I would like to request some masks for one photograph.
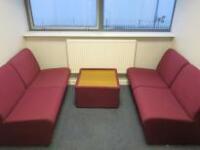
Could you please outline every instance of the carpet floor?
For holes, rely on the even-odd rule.
[[[151,146],[146,144],[141,126],[139,121],[137,112],[132,100],[131,92],[128,86],[121,86],[120,101],[120,105],[119,109],[90,109],[76,108],[74,105],[74,86],[69,86],[58,120],[54,134],[53,140],[51,145],[44,147],[5,147],[0,147],[0,150],[51,150],[199,150],[200,146],[185,146],[177,145],[173,146],[169,145],[157,146]]]

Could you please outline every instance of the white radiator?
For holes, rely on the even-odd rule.
[[[136,50],[136,40],[121,40],[117,39],[112,40],[108,39],[67,39],[67,44],[68,60],[69,66],[73,74],[74,73],[78,73],[80,68],[117,68],[119,74],[120,73],[126,73],[127,68],[130,67],[134,66]]]

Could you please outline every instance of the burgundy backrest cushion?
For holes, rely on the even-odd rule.
[[[32,53],[29,49],[24,49],[20,52],[10,60],[10,64],[14,67],[24,82],[26,86],[30,85],[30,84],[39,72],[40,70],[39,66],[35,58]]]
[[[165,81],[168,86],[172,86],[171,85],[175,79],[178,74],[185,65],[188,64],[188,61],[174,50],[172,49],[168,49],[170,50],[167,50],[165,54],[163,56],[157,68],[157,72],[161,75],[162,79]]]
[[[198,114],[198,112],[200,108],[200,70],[192,65],[187,65],[187,66],[183,68],[183,69],[177,77],[173,84],[171,88],[173,93],[179,102],[188,114],[194,119]]]
[[[25,91],[25,87],[23,82],[15,70],[11,65],[7,64],[0,68],[0,121],[2,122],[12,110],[12,109],[16,104],[22,95],[23,95]]]

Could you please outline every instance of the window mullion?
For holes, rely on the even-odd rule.
[[[103,1],[105,0],[98,0],[97,12],[98,10],[97,15],[98,15],[97,18],[98,29],[102,31],[103,29],[103,15],[104,17],[103,13],[104,9],[103,11]]]
[[[159,0],[156,0],[156,7],[154,17],[154,29],[156,29],[156,24],[158,20],[157,21],[158,17],[158,10],[159,4]]]

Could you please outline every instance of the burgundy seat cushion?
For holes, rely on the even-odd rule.
[[[163,88],[167,87],[167,86],[160,76],[159,75],[155,70],[148,69],[136,68],[129,68],[127,71],[128,78],[131,85],[133,89],[139,87],[143,86],[148,87],[158,87]]]
[[[25,91],[25,88],[23,82],[20,78],[17,73],[14,69],[13,67],[8,64],[3,66],[0,69],[0,121],[1,121],[6,118],[8,114],[12,111],[13,108],[16,104],[20,98],[21,98]]]
[[[26,92],[25,94],[19,102],[15,107],[12,112],[8,117],[6,120],[6,122],[19,122],[37,120],[47,120],[50,122],[54,123],[56,119],[57,114],[59,111],[65,90],[64,88],[29,88]]]
[[[168,86],[172,86],[171,85],[175,79],[178,74],[184,66],[188,64],[188,61],[174,50],[170,49],[164,54],[164,55],[161,60],[157,68],[157,72],[160,74],[163,79],[167,84]]]
[[[62,73],[65,77],[66,70],[63,71],[51,74],[51,76],[46,78],[46,75],[43,76],[44,78],[40,80],[42,81],[46,79],[50,80],[45,82],[40,85],[29,87],[21,98],[12,110],[4,121],[5,122],[1,125],[0,132],[1,136],[0,137],[0,144],[3,145],[46,145],[50,144],[53,136],[53,131],[56,121],[61,105],[63,98],[67,82],[65,82],[65,87],[63,81],[64,76],[61,80],[57,80],[57,82],[52,80],[55,78],[63,77],[58,74]],[[53,81],[52,86],[47,82],[51,83]],[[58,84],[58,88],[54,83]],[[60,83],[62,83],[64,87],[61,86]],[[24,86],[23,81],[22,84]]]
[[[140,113],[140,116],[142,123],[146,139],[149,144],[175,144],[198,143],[200,142],[199,138],[199,134],[200,132],[199,128],[187,114],[178,102],[169,89],[166,89],[150,88],[141,87],[134,90],[136,101],[137,106]]]
[[[20,52],[10,60],[10,64],[14,67],[24,82],[26,86],[29,86],[30,84],[34,79],[39,72],[40,70],[39,66],[35,58],[29,49],[24,49]]]
[[[58,68],[56,69],[51,69],[41,70],[41,71],[31,85],[31,87],[62,87],[64,88],[68,84],[68,80],[70,76],[70,70],[67,68]]]
[[[178,102],[169,89],[162,88],[164,89],[154,88],[141,87],[136,89],[135,88],[134,92],[138,109],[139,109],[141,118],[143,122],[144,122],[150,119],[162,119],[181,120],[191,120],[187,114]]]
[[[197,68],[191,65],[187,65],[180,73],[177,78],[174,82],[171,89],[172,89],[172,91],[180,103],[189,114],[192,118],[198,117],[200,114],[199,115],[200,107],[200,70]]]
[[[18,103],[13,110],[5,120],[3,125],[1,126],[0,131],[1,136],[0,137],[0,144],[19,145],[39,145],[46,144],[44,145],[50,144],[52,137],[55,124],[63,98],[65,88],[30,88]]]

